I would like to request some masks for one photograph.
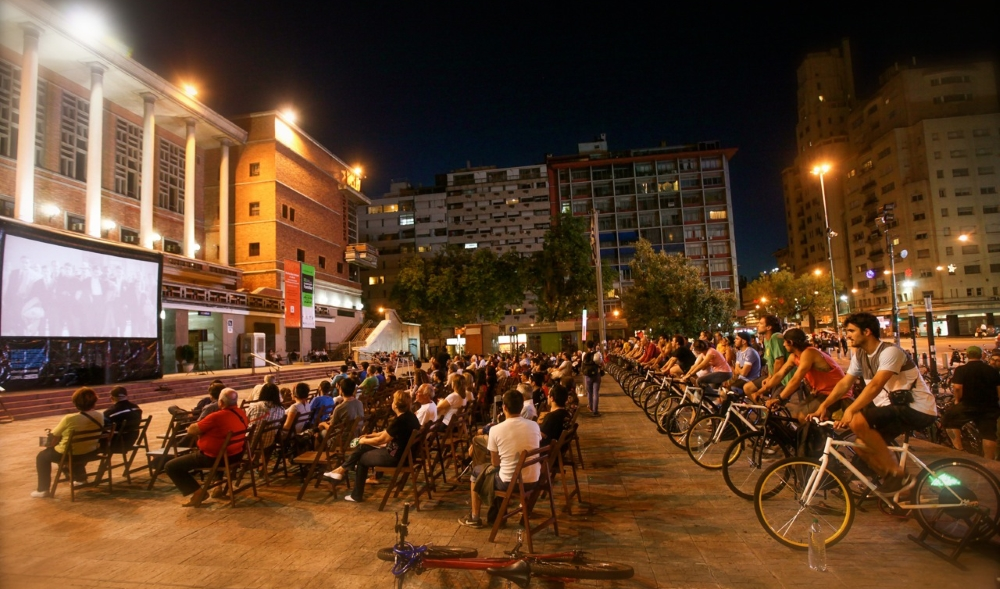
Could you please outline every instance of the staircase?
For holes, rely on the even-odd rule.
[[[209,383],[219,378],[226,386],[239,390],[251,389],[262,382],[268,371],[259,369],[256,374],[251,374],[248,369],[219,371],[205,375],[171,375],[163,379],[148,381],[137,381],[90,387],[98,393],[98,409],[108,407],[110,390],[115,386],[121,385],[127,388],[130,400],[138,404],[203,395],[207,394]],[[75,411],[71,398],[75,389],[69,388],[3,394],[3,403],[10,416],[17,420],[54,415],[61,415]],[[282,366],[276,380],[280,386],[292,387],[297,382],[326,378],[336,367],[331,363]]]

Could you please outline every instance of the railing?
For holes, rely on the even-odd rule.
[[[275,372],[280,376],[280,365],[266,358],[255,353],[251,353],[250,356],[261,360],[265,362],[269,367],[273,367]],[[256,364],[255,362],[251,362],[251,374],[255,374]]]
[[[164,282],[161,291],[163,300],[172,300],[204,303],[235,308],[283,314],[284,310],[284,302],[282,298],[227,290]],[[315,305],[315,313],[317,317],[331,318],[335,316],[336,312],[335,308],[322,305]]]

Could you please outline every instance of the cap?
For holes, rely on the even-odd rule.
[[[749,343],[754,341],[754,335],[749,332],[745,331],[741,331],[736,333],[735,335],[740,338]]]

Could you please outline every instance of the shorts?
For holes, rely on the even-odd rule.
[[[871,428],[879,432],[887,444],[892,444],[894,439],[907,431],[923,429],[933,424],[937,420],[937,415],[931,415],[920,412],[909,406],[896,406],[892,405],[880,406],[870,404],[860,411]]]
[[[993,407],[975,407],[959,402],[948,409],[943,416],[942,424],[945,429],[958,429],[968,422],[974,422],[982,439],[997,441],[997,421],[1000,416],[1000,409]]]

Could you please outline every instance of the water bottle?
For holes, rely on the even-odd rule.
[[[821,528],[817,519],[813,519],[810,529],[809,535],[808,552],[808,562],[810,569],[818,571],[825,572],[827,567],[826,562],[826,555],[825,542]]]

